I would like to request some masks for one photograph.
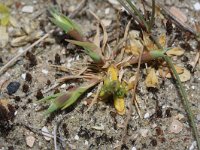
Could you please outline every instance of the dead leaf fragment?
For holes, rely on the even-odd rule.
[[[162,47],[165,47],[166,43],[166,35],[167,34],[163,33],[159,36],[159,42]]]
[[[145,45],[148,50],[153,50],[157,49],[157,48],[154,43],[153,43],[149,37],[149,34],[145,33],[143,33],[143,44]]]
[[[126,89],[130,90],[134,88],[136,76],[135,75],[131,77],[128,82],[128,88]]]
[[[184,72],[183,73],[179,75],[181,82],[185,82],[189,80],[190,80],[191,76],[190,70],[189,72],[188,70],[184,68]]]
[[[184,70],[185,68],[175,65],[174,64],[175,69],[178,74],[180,74],[184,73]],[[169,69],[165,70],[168,72],[166,75],[167,78],[172,78],[171,71],[170,73]]]
[[[178,134],[178,133],[182,131],[183,127],[183,124],[179,121],[175,119],[174,118],[170,126],[169,127],[169,132],[172,133]]]
[[[137,56],[139,55],[143,48],[144,47],[138,38],[139,38],[139,32],[134,30],[133,30],[129,32],[129,45],[125,47],[125,52],[128,53],[132,53],[132,55]]]
[[[176,7],[172,6],[169,11],[171,12],[173,16],[174,16],[180,21],[183,23],[185,23],[187,21],[187,17],[186,16],[181,10]]]
[[[145,80],[146,87],[151,87],[156,88],[157,87],[159,82],[158,81],[158,77],[157,76],[154,68],[150,68],[150,70]]]
[[[173,48],[166,52],[167,55],[170,56],[180,56],[184,54],[184,50],[183,49],[179,47],[174,47],[176,48]]]
[[[193,72],[199,60],[200,56],[200,52],[198,52],[195,57],[194,60],[189,64],[191,65],[193,69],[192,68]]]
[[[0,48],[2,48],[6,46],[9,40],[9,38],[8,34],[6,30],[6,27],[4,26],[0,26],[0,36],[1,34],[0,39]]]

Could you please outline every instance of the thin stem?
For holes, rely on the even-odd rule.
[[[190,105],[188,100],[186,92],[182,84],[178,74],[171,60],[168,56],[164,55],[163,57],[168,64],[173,73],[173,74],[176,79],[179,89],[180,93],[182,97],[182,101],[188,116],[189,122],[192,128],[194,136],[196,140],[198,149],[200,149],[200,140],[198,136],[198,131],[194,120],[194,116],[191,109],[189,105]]]
[[[143,16],[142,14],[141,16],[141,14],[137,8],[134,6],[136,5],[132,5],[134,4],[130,1],[132,0],[126,0],[126,1],[130,6],[139,18],[143,23],[147,31],[149,32],[149,27]]]
[[[149,30],[150,32],[154,24],[155,18],[155,6],[156,8],[155,4],[155,0],[152,0],[152,13],[150,22],[149,26]]]
[[[143,27],[141,28],[146,28],[141,21],[142,20],[137,19],[139,18],[137,17],[136,16],[132,10],[127,6],[124,0],[118,0],[119,3],[132,15],[134,21],[135,20]]]

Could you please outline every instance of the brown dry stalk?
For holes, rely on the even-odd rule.
[[[136,91],[137,85],[139,78],[140,67],[143,53],[143,48],[142,50],[139,57],[137,69],[135,82],[134,89],[132,91],[132,95],[133,99],[130,101],[129,106],[129,110],[127,115],[127,119],[126,119],[124,127],[125,127],[123,132],[121,142],[118,148],[117,149],[121,150],[121,148],[123,144],[126,140],[127,133],[128,127],[128,125],[131,119],[131,115],[133,111],[133,108],[132,107],[134,103],[136,94],[135,95]]]

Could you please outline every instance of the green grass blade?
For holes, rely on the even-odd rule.
[[[99,52],[99,48],[93,43],[87,42],[83,42],[72,40],[66,40],[69,42],[76,45],[83,47],[85,51],[84,52],[91,57],[91,58],[94,62],[99,63],[103,61],[102,58],[101,54]]]
[[[80,25],[78,25],[70,19],[56,10],[56,9],[52,7],[53,8],[49,8],[49,12],[52,16],[53,17],[49,19],[55,24],[55,25],[59,27],[67,33],[72,30],[76,30],[78,33],[82,34],[81,28],[78,26]]]

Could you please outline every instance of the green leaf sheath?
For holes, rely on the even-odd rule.
[[[94,43],[88,42],[83,42],[72,40],[66,40],[69,42],[76,45],[83,47],[85,51],[84,52],[91,57],[92,60],[96,63],[102,63],[103,61],[102,55],[100,54],[99,49]]]
[[[53,8],[49,8],[49,11],[52,16],[53,17],[49,19],[53,22],[53,23],[59,27],[67,33],[70,31],[75,30],[80,34],[82,34],[82,32],[79,26],[70,19],[64,15],[60,13],[54,8],[52,7]]]

